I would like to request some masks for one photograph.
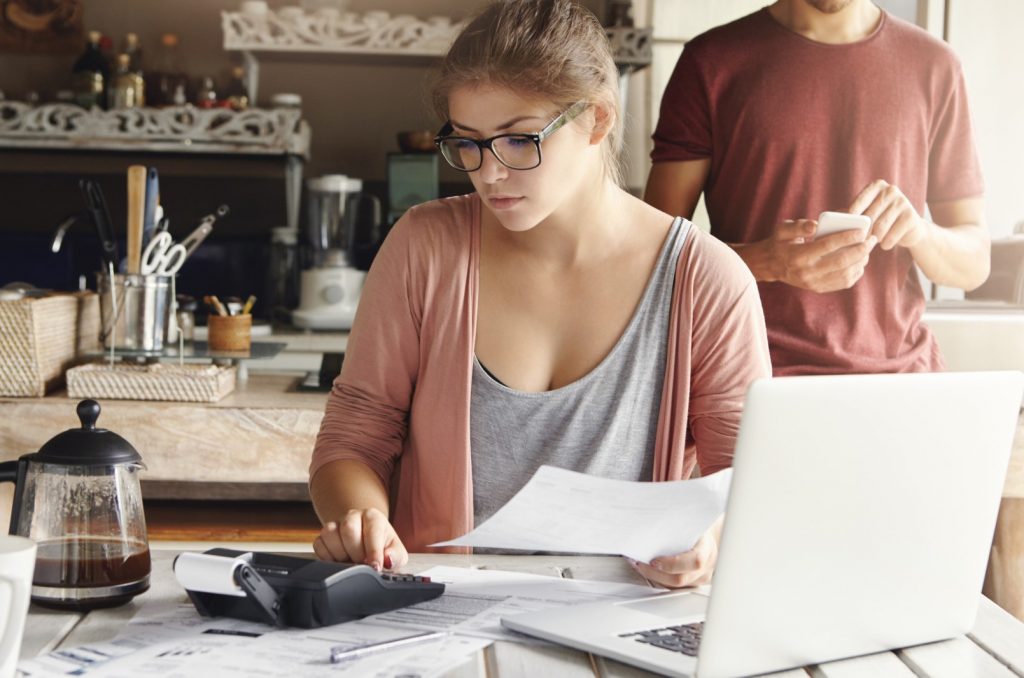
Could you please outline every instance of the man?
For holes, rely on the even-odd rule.
[[[988,278],[990,241],[983,219],[982,180],[973,140],[961,64],[948,46],[925,32],[882,11],[867,0],[779,0],[771,6],[703,34],[687,44],[667,88],[654,138],[653,163],[644,199],[668,213],[690,216],[703,190],[713,234],[733,246],[759,281],[775,375],[942,370],[942,359],[931,332],[921,322],[925,301],[913,263],[937,284],[971,290]],[[868,215],[872,220],[871,232],[849,231],[814,239],[817,215],[827,209]]]

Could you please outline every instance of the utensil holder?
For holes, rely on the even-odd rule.
[[[162,351],[166,340],[171,298],[171,277],[158,275],[114,274],[112,285],[108,272],[100,271],[97,276],[102,325],[102,335],[104,347],[157,353]]]
[[[248,314],[230,316],[210,315],[208,319],[208,347],[212,351],[239,352],[243,351],[248,352],[251,347],[251,338],[252,316]]]

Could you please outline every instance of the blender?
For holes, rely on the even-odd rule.
[[[297,327],[309,329],[350,330],[354,318],[365,273],[353,264],[354,248],[358,241],[372,236],[380,221],[380,204],[375,196],[363,193],[362,180],[341,175],[325,175],[307,180],[308,204],[306,238],[310,267],[302,271],[300,281],[300,305],[292,314],[292,322]]]

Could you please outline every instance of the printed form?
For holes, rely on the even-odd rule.
[[[732,475],[730,468],[700,479],[654,483],[608,479],[543,465],[521,490],[489,519],[462,537],[431,546],[460,546],[586,554],[619,554],[647,563],[656,557],[689,551],[724,511]]]
[[[144,602],[140,611],[114,640],[58,650],[18,664],[21,674],[32,678],[75,675],[114,678],[191,678],[198,675],[215,675],[225,678],[288,676],[334,676],[380,678],[415,675],[423,677],[445,674],[474,657],[494,640],[539,644],[546,642],[505,630],[500,624],[500,617],[557,606],[643,597],[656,593],[649,587],[625,583],[591,581],[500,571],[437,566],[420,573],[447,584],[446,592],[439,598],[360,620],[316,629],[279,629],[262,624],[226,618],[203,618],[188,601],[154,600]],[[428,630],[448,630],[451,635],[424,645],[395,650],[343,664],[331,664],[328,660],[331,647],[389,640]]]

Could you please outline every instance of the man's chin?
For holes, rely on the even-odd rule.
[[[803,0],[809,5],[823,13],[832,14],[837,13],[847,8],[855,0]]]

